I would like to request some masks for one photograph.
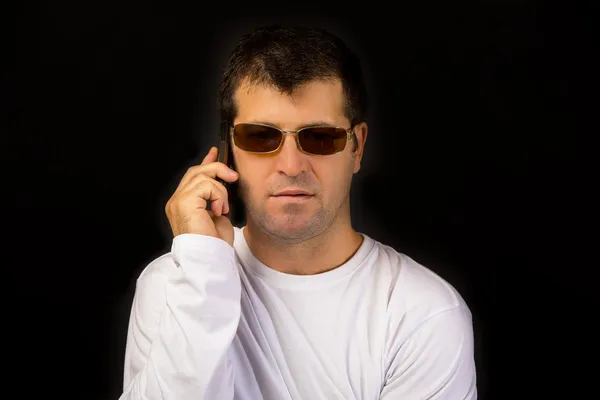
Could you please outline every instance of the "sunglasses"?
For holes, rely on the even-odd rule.
[[[255,123],[242,123],[231,127],[231,134],[235,145],[245,151],[257,154],[266,154],[278,151],[282,145],[284,140],[285,134],[291,134],[295,135],[297,144],[300,150],[306,154],[315,155],[332,155],[344,150],[348,141],[354,136],[354,132],[352,128],[348,129],[340,127],[328,126],[316,126],[306,127],[296,131],[288,131],[267,125]]]

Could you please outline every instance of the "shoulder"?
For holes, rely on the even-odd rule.
[[[386,310],[388,327],[401,327],[406,335],[425,321],[435,316],[455,310],[470,317],[469,308],[460,293],[445,279],[423,264],[383,243],[373,240],[373,245],[369,257],[372,265],[370,269],[371,279],[386,295]]]
[[[390,302],[401,304],[408,308],[421,307],[427,307],[430,312],[434,312],[440,308],[454,308],[465,302],[459,292],[445,279],[426,266],[415,260],[408,255],[400,252],[390,246],[370,238],[373,244],[369,257],[373,264],[372,273],[380,278],[388,280],[390,287]]]
[[[460,293],[445,279],[409,256],[381,243],[375,243],[372,253],[374,263],[371,273],[386,282],[386,310],[384,344],[384,357],[386,368],[386,391],[395,394],[390,396],[396,398],[400,394],[405,395],[422,393],[423,398],[433,390],[438,390],[449,398],[477,398],[472,396],[475,385],[474,344],[472,314]],[[404,376],[408,375],[420,378],[411,380],[420,384],[404,384]]]

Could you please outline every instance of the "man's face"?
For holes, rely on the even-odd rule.
[[[358,150],[354,152],[354,143],[350,140],[343,151],[333,155],[323,156],[305,154],[299,149],[294,135],[286,135],[279,151],[271,154],[251,154],[234,146],[233,150],[239,176],[240,193],[245,204],[249,223],[254,223],[263,231],[289,242],[301,242],[324,232],[341,218],[349,218],[349,192],[353,173],[358,172],[367,130],[363,122],[354,129],[358,137]],[[311,125],[328,125],[350,128],[350,123],[344,114],[344,99],[341,82],[333,80],[311,82],[299,88],[290,96],[270,86],[242,84],[235,94],[238,113],[233,123],[261,123],[292,131]],[[313,195],[301,197],[275,196],[285,189],[300,189]]]

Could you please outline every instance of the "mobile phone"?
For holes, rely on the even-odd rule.
[[[218,162],[224,163],[228,168],[234,169],[233,164],[233,156],[230,142],[231,138],[230,131],[230,127],[228,123],[223,122],[219,133],[218,150]],[[228,216],[231,219],[233,205],[231,199],[234,195],[231,184],[219,178],[216,179],[226,187],[228,192],[229,202],[230,211]]]
[[[233,169],[233,158],[231,153],[230,138],[230,129],[228,123],[222,122],[219,136],[218,153],[218,161],[224,163],[228,167]],[[227,187],[227,183],[220,179],[218,180]]]

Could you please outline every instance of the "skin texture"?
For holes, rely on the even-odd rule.
[[[249,153],[233,146],[233,151],[239,175],[240,194],[246,206],[247,216],[247,225],[244,233],[250,247],[256,257],[268,266],[281,272],[293,274],[313,274],[330,270],[342,264],[353,255],[362,242],[362,237],[351,227],[349,193],[353,175],[359,171],[367,134],[367,123],[359,123],[354,129],[358,142],[356,149],[350,140],[343,152],[327,156],[307,155],[299,149],[294,135],[286,135],[282,148],[274,154],[260,155]],[[287,130],[296,130],[308,125],[324,124],[350,128],[350,122],[344,112],[344,97],[341,82],[336,80],[310,82],[298,88],[291,96],[268,85],[253,85],[244,81],[234,94],[238,112],[233,124],[248,122],[260,122]],[[272,196],[283,189],[303,189],[314,195],[310,198],[297,203]]]

